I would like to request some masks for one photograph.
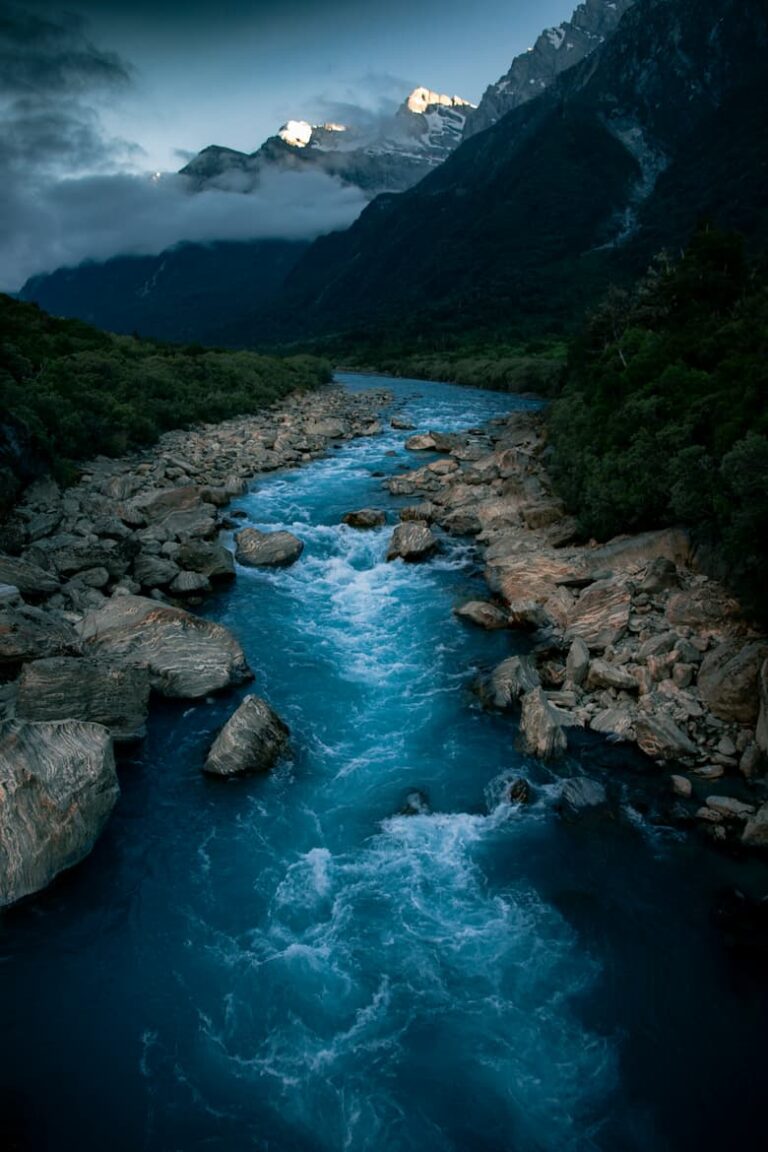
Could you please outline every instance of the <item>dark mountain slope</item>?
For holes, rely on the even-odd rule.
[[[629,275],[660,245],[683,240],[704,210],[713,212],[724,226],[740,225],[755,239],[765,235],[767,135],[757,121],[767,104],[768,12],[764,0],[640,0],[626,12],[615,34],[600,50],[566,73],[540,98],[512,111],[491,128],[466,142],[438,169],[405,194],[377,198],[349,230],[315,241],[289,277],[282,308],[254,318],[237,339],[286,338],[301,312],[311,334],[385,323],[448,323],[448,316],[469,326],[527,318],[539,322],[569,314],[625,264]]]

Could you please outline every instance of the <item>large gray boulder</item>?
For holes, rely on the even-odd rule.
[[[508,658],[495,667],[482,686],[482,695],[495,707],[502,709],[511,708],[523,695],[540,687],[540,679],[533,659],[526,655],[516,655]]]
[[[637,743],[643,752],[654,759],[671,760],[687,757],[696,757],[700,751],[697,746],[671,717],[663,713],[638,715],[634,724]]]
[[[758,719],[759,707],[759,679],[762,666],[768,655],[768,644],[761,641],[744,642],[740,639],[733,639],[719,645],[705,656],[700,668],[698,678],[698,688],[702,700],[716,716],[725,721],[733,721],[746,725],[754,725]]]
[[[23,596],[43,596],[55,593],[60,588],[60,581],[56,575],[29,561],[20,558],[0,554],[0,583],[9,584],[15,586]]]
[[[455,615],[460,618],[487,630],[495,630],[508,628],[508,614],[492,603],[485,601],[470,601],[454,609]]]
[[[386,560],[390,561],[400,558],[407,562],[418,562],[426,559],[438,548],[438,540],[425,523],[416,521],[399,524],[394,530],[387,553]]]
[[[103,660],[71,657],[59,657],[30,662],[22,669],[16,706],[17,717],[29,721],[50,721],[70,719],[100,724],[108,728],[114,740],[134,740],[144,737],[150,690],[149,671],[141,667],[117,667]]]
[[[287,566],[295,562],[301,556],[304,546],[302,541],[288,531],[262,532],[253,528],[246,528],[235,535],[236,550],[236,558],[239,564],[251,567],[262,567]]]
[[[245,698],[219,734],[210,750],[203,769],[207,774],[226,777],[238,776],[268,771],[287,745],[289,734],[287,727],[266,701],[254,695],[250,695]]]
[[[55,614],[25,604],[11,603],[0,609],[0,668],[14,668],[29,660],[76,652],[80,649],[80,640],[73,628],[67,621]]]
[[[57,874],[81,861],[90,851],[103,829],[119,795],[111,738],[106,728],[73,720],[51,723],[29,723],[15,719],[0,725],[0,906],[9,905],[47,886]]]
[[[145,598],[131,595],[113,597],[100,609],[86,616],[79,627],[86,655],[103,658],[115,666],[148,668],[151,686],[163,696],[177,698],[197,698],[248,680],[251,676],[242,648],[234,636],[224,626],[194,616],[182,609]]]
[[[180,568],[203,575],[210,581],[230,580],[235,578],[234,559],[231,552],[220,543],[197,540],[191,540],[180,545],[175,559]]]
[[[387,517],[385,512],[381,510],[370,508],[364,508],[359,510],[350,512],[346,514],[342,517],[342,521],[349,526],[358,529],[370,529],[385,525]]]
[[[542,689],[538,687],[526,693],[523,699],[520,733],[523,751],[543,759],[550,759],[563,754],[567,747],[567,737],[562,715],[559,710],[549,703]]]

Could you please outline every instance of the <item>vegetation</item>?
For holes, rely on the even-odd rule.
[[[736,588],[756,606],[768,555],[768,292],[764,267],[748,264],[740,237],[702,227],[677,265],[662,255],[633,292],[612,291],[571,346],[565,388],[552,410],[553,473],[563,495],[586,534],[604,538],[612,534],[679,522],[689,525],[698,544],[716,551]]]
[[[0,295],[0,513],[9,506],[20,486],[34,474],[51,468],[63,480],[72,474],[74,464],[95,454],[119,455],[155,441],[164,431],[202,421],[219,421],[238,415],[252,413],[282,398],[292,390],[313,388],[331,379],[329,364],[313,356],[298,356],[280,359],[245,351],[229,352],[165,345],[101,332],[79,321],[55,319],[34,306]]]

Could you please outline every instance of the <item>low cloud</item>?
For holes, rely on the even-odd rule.
[[[0,240],[3,270],[0,290],[16,290],[31,275],[91,260],[102,261],[118,254],[156,254],[181,242],[237,241],[268,238],[307,239],[349,225],[367,203],[362,193],[321,172],[286,172],[265,172],[257,190],[246,195],[215,189],[193,192],[185,176],[169,175],[157,180],[129,175],[95,176],[43,185],[34,196],[8,205],[0,191],[0,215],[6,218],[9,207],[17,226]]]

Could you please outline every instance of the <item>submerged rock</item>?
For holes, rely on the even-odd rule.
[[[132,740],[144,737],[150,690],[148,669],[138,667],[116,667],[105,661],[85,658],[61,657],[35,661],[26,665],[20,678],[16,709],[18,718],[30,721],[50,721],[70,719],[101,724],[108,729],[115,740]]]
[[[420,790],[413,790],[406,795],[405,800],[399,814],[409,816],[428,815],[431,811],[427,794]]]
[[[401,524],[396,527],[393,533],[388,550],[386,559],[390,561],[400,558],[407,562],[418,562],[426,559],[438,548],[438,541],[427,525],[421,522],[415,521]]]
[[[193,616],[185,610],[142,597],[126,595],[111,598],[101,609],[86,616],[79,629],[88,655],[105,657],[112,665],[148,668],[151,686],[164,696],[178,698],[197,698],[250,679],[251,675],[241,645],[226,628],[211,621]]]
[[[57,874],[81,861],[91,850],[113,808],[119,794],[111,739],[106,727],[72,720],[52,723],[32,723],[16,720],[0,724],[0,906],[9,905],[47,886]]]
[[[286,747],[289,736],[289,729],[266,701],[254,695],[248,695],[218,735],[206,759],[203,770],[206,774],[226,777],[239,776],[268,771]]]
[[[487,630],[496,630],[506,628],[508,624],[508,614],[494,604],[484,601],[470,601],[454,609],[454,614],[461,619],[468,621]]]
[[[565,782],[558,803],[558,809],[563,818],[571,821],[580,820],[586,817],[592,818],[608,814],[608,798],[604,786],[599,782],[587,777],[575,777]]]
[[[387,519],[385,511],[369,508],[365,508],[360,510],[347,513],[342,518],[343,522],[351,527],[361,529],[369,529],[381,526],[385,524]]]
[[[236,559],[240,564],[251,567],[270,566],[287,566],[293,564],[303,553],[304,543],[288,531],[262,532],[253,528],[245,528],[235,536],[236,550]]]

